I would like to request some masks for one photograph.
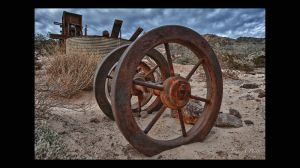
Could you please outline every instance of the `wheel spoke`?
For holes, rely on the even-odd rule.
[[[147,81],[143,81],[134,79],[133,82],[133,84],[147,87],[153,89],[159,90],[163,90],[163,86],[160,84],[155,83]]]
[[[181,109],[178,109],[178,112],[180,123],[183,136],[186,137],[187,136],[185,127],[183,119],[183,115]]]
[[[195,64],[191,71],[189,73],[186,77],[187,82],[188,81],[194,73],[198,67],[202,64],[203,60],[204,59],[200,59],[197,63],[198,64]]]
[[[190,98],[204,102],[208,103],[211,102],[207,99],[200,97],[192,95],[190,95]]]
[[[157,65],[152,69],[146,74],[145,75],[145,79],[147,77],[155,71],[158,67],[158,65]]]
[[[172,62],[171,54],[170,53],[169,44],[168,43],[164,43],[166,53],[168,62],[169,64],[170,72],[170,76],[174,76],[174,70]]]
[[[144,131],[144,132],[146,135],[157,121],[164,111],[165,111],[166,107],[166,106],[163,105],[159,111],[158,113],[157,111],[157,113],[151,121],[147,126],[145,130]]]

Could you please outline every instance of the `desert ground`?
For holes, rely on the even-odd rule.
[[[239,80],[224,77],[223,82],[223,98],[220,113],[229,113],[229,109],[235,109],[240,113],[243,126],[238,128],[213,127],[211,131],[204,141],[181,146],[161,153],[151,157],[143,155],[130,145],[119,130],[116,123],[105,116],[97,104],[95,98],[93,91],[83,91],[75,97],[64,100],[70,104],[75,104],[79,105],[84,104],[88,104],[88,109],[80,111],[74,110],[68,108],[54,107],[47,116],[47,120],[39,121],[55,132],[61,140],[66,146],[66,151],[61,159],[67,158],[68,159],[265,159],[265,99],[264,95],[265,89],[265,68],[256,68],[254,72],[250,73],[246,73],[242,71],[237,71]],[[167,136],[172,133],[180,132],[180,128],[179,121],[175,118],[170,117],[170,111],[165,111],[153,129],[151,134],[159,134],[163,136]],[[203,87],[200,77],[197,73],[192,76],[192,81],[193,89],[200,91]],[[187,74],[193,65],[180,65],[176,64],[174,70],[183,74]],[[151,113],[144,117],[137,119],[137,122],[148,123],[155,113]],[[256,84],[258,88],[240,88],[244,84]]]

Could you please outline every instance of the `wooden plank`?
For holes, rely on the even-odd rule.
[[[111,38],[118,38],[122,24],[123,21],[121,20],[117,20],[117,18],[114,22],[113,28],[111,34]]]
[[[141,27],[138,27],[138,28],[135,32],[131,37],[129,40],[130,41],[134,41],[140,34],[143,30]]]

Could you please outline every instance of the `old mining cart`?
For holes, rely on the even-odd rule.
[[[185,144],[201,141],[207,136],[213,126],[219,112],[221,104],[223,87],[221,70],[216,55],[206,40],[196,32],[183,26],[168,25],[156,28],[146,33],[132,43],[121,46],[110,52],[99,65],[96,72],[94,83],[95,96],[99,106],[106,115],[113,120],[115,120],[122,133],[132,146],[142,153],[148,156],[154,155],[166,150]],[[174,110],[178,113],[179,122],[182,134],[172,139],[164,140],[158,139],[149,133],[167,108]],[[197,59],[194,66],[186,76],[182,76],[174,71],[172,51],[170,50],[169,43],[177,43],[186,47],[196,55]],[[200,101],[204,103],[204,108],[201,116],[193,126],[187,131],[185,127],[182,110],[191,99]],[[191,77],[200,66],[204,69],[206,78],[206,93],[204,98],[198,93],[192,91],[190,83]],[[148,124],[141,126],[136,120],[137,116],[142,110],[155,115]],[[155,49],[158,45],[163,45],[165,50],[164,54]],[[131,97],[137,97],[137,101],[133,102]],[[155,100],[150,101],[151,97]]]
[[[140,27],[129,40],[119,38],[122,22],[116,20],[110,36],[108,32],[104,31],[102,36],[93,41],[84,42],[84,36],[72,37],[67,39],[67,52],[75,52],[82,47],[77,43],[82,43],[89,51],[88,47],[98,46],[99,52],[109,53],[102,59],[97,68],[94,80],[94,91],[97,102],[103,113],[112,120],[115,120],[122,133],[131,145],[144,154],[148,156],[153,156],[163,151],[177,147],[181,145],[201,141],[206,137],[212,128],[219,112],[222,99],[223,86],[221,69],[215,54],[208,42],[200,35],[196,32],[186,27],[175,25],[167,25],[156,28],[148,32],[137,38],[142,31]],[[177,123],[181,131],[175,136],[168,139],[160,139],[151,133],[158,121],[167,110],[171,110],[176,112],[178,118],[175,123]],[[171,45],[174,43],[185,47],[193,53],[195,57],[194,65],[188,73],[184,75],[179,73],[174,67],[174,61],[177,57],[173,53]],[[198,120],[188,130],[184,122],[183,110],[192,99],[204,103],[202,113]],[[191,83],[191,77],[200,67],[205,73],[205,93],[193,90]],[[143,125],[139,124],[138,119],[142,111],[152,115],[152,119],[147,123]],[[79,19],[80,23],[72,22],[75,27],[74,35],[78,35],[82,33],[76,27],[81,28],[81,19]],[[62,36],[62,39],[71,35],[67,33]],[[63,22],[63,27],[72,28]],[[67,18],[62,20],[66,22]],[[157,46],[161,46],[159,50]]]

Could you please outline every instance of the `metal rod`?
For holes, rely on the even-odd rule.
[[[171,54],[170,53],[169,44],[168,43],[164,43],[165,49],[167,55],[167,59],[169,64],[170,72],[170,76],[174,76],[174,70],[172,62]]]
[[[189,73],[186,77],[187,82],[188,81],[194,73],[199,66],[200,66],[203,61],[203,59],[201,59],[196,63],[198,64],[195,64],[191,71]]]
[[[184,121],[183,122],[183,117],[181,109],[178,109],[178,112],[180,123],[183,136],[186,137],[187,135],[185,128]]]
[[[158,84],[156,84],[152,82],[146,82],[139,80],[134,79],[133,82],[133,84],[143,86],[154,89],[159,90],[163,91],[161,90],[163,90],[163,86]]]
[[[211,102],[207,99],[199,97],[198,96],[190,95],[190,98],[204,102],[208,103]]]
[[[157,121],[164,111],[165,111],[166,107],[166,106],[163,105],[160,110],[154,117],[148,125],[144,131],[144,132],[146,135]]]
[[[155,67],[148,72],[145,76],[145,77],[149,77],[147,76],[151,74],[158,68],[158,65],[155,66]]]

